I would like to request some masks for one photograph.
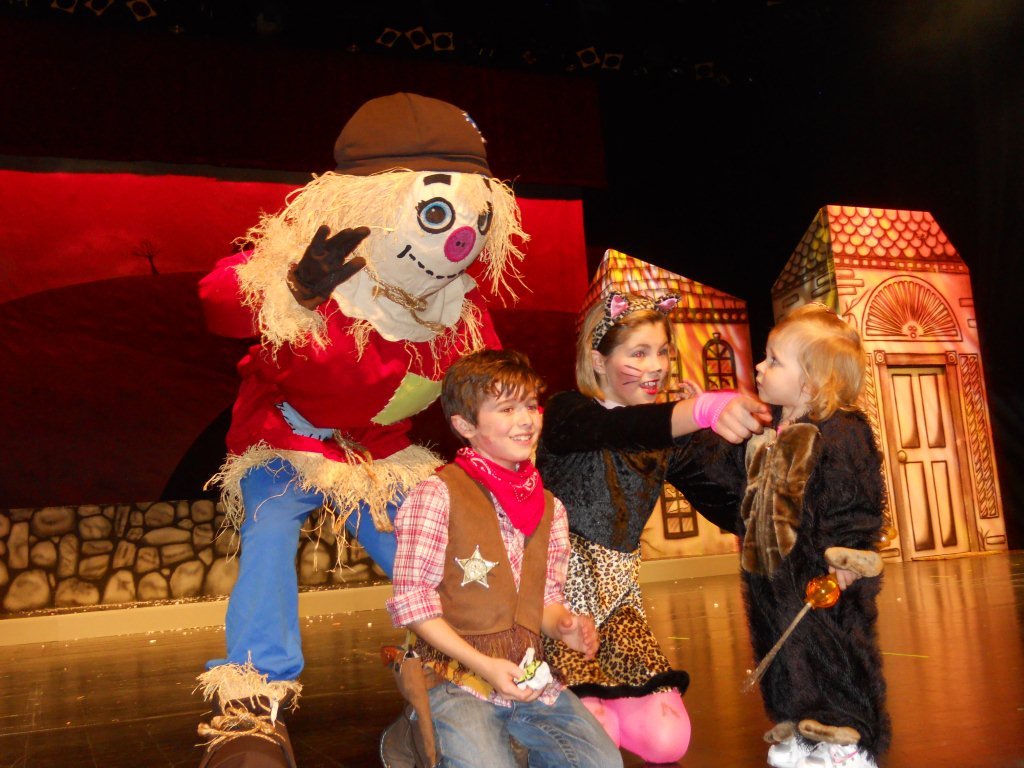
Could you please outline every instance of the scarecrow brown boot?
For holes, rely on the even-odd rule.
[[[200,723],[197,733],[207,741],[199,768],[297,768],[287,729],[279,717],[287,709],[296,709],[301,686],[297,681],[270,681],[250,664],[243,665],[227,664],[213,668],[199,677],[199,685],[204,697],[212,702],[213,712],[209,722]]]
[[[244,709],[230,707],[227,714],[213,717],[210,724],[201,723],[197,732],[209,740],[198,768],[297,768],[287,729],[281,720],[271,722],[268,716],[255,714]]]

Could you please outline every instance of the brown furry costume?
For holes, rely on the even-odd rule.
[[[702,436],[701,443],[717,442],[706,464],[709,476],[743,495],[738,531],[743,539],[742,561],[745,601],[756,660],[766,654],[804,604],[806,583],[828,571],[829,561],[870,575],[876,557],[871,557],[882,522],[883,488],[880,457],[869,425],[862,415],[840,411],[821,423],[803,421],[784,430],[776,441],[772,432],[743,446],[730,446],[712,436]],[[891,736],[876,628],[880,578],[860,578],[844,591],[837,606],[807,613],[768,668],[760,685],[767,714],[779,725],[768,733],[781,738],[796,730],[808,739],[848,743],[855,742],[876,758],[887,749]],[[833,548],[859,550],[854,554]]]

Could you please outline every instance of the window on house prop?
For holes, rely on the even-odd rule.
[[[697,513],[684,496],[672,486],[667,484],[662,487],[662,517],[664,537],[667,541],[690,538],[698,535],[697,520]]]
[[[704,386],[705,390],[735,389],[737,385],[735,369],[735,357],[733,349],[729,343],[721,339],[719,332],[714,332],[711,339],[704,345],[702,353],[703,368],[705,381]]]

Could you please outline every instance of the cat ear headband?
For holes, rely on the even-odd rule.
[[[622,322],[626,317],[635,312],[645,310],[653,310],[667,316],[679,301],[679,296],[675,294],[667,295],[657,299],[652,299],[647,297],[610,292],[604,302],[604,312],[593,333],[591,344],[593,349],[597,349],[610,328]]]

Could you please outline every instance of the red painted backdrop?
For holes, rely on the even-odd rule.
[[[200,496],[202,483],[223,457],[222,436],[238,382],[234,367],[246,344],[214,336],[205,330],[195,283],[265,211],[277,211],[295,183],[227,181],[198,176],[0,171],[0,329],[0,423],[4,426],[0,442],[0,507],[139,501]],[[554,389],[572,385],[572,315],[581,304],[587,281],[581,201],[520,199],[525,229],[531,236],[522,270],[527,288],[514,308],[493,307],[503,344],[526,350]],[[428,411],[416,426],[422,437],[444,444],[446,437],[436,415]]]

